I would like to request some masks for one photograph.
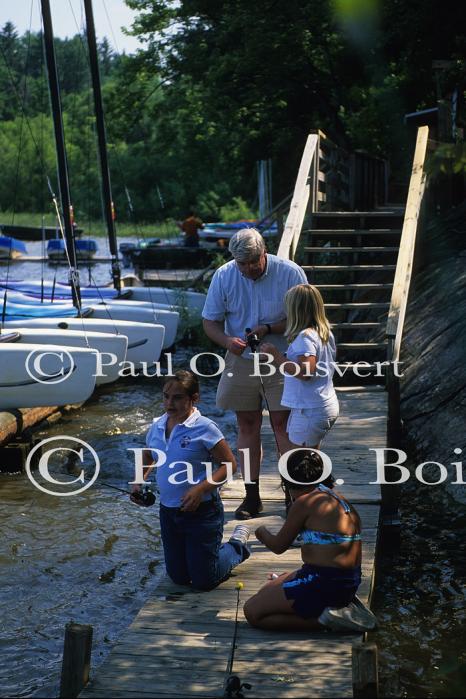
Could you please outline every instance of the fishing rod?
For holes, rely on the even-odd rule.
[[[247,344],[251,350],[255,354],[260,355],[260,352],[258,352],[258,347],[261,341],[255,332],[254,334],[251,328],[246,328],[245,331]],[[259,376],[262,389],[263,393],[264,400],[268,411],[273,434],[274,436],[278,454],[281,456],[281,452],[278,441],[274,425],[272,420],[270,416],[271,412],[264,383],[262,377],[260,370],[259,372]]]
[[[103,481],[98,482],[105,487],[112,489],[130,496],[130,500],[134,503],[141,506],[148,507],[155,505],[156,500],[155,495],[147,483],[139,490],[133,492],[110,484]],[[68,472],[75,467],[77,459],[76,458],[76,454],[70,453],[68,456],[65,466]]]
[[[148,485],[146,485],[140,490],[132,492],[122,488],[114,486],[100,480],[100,484],[108,488],[110,488],[126,494],[130,495],[130,500],[136,504],[141,506],[148,507],[153,506],[156,501],[155,495]]]
[[[236,585],[237,596],[236,603],[236,610],[233,635],[231,647],[226,669],[226,677],[224,685],[224,691],[223,698],[228,699],[232,698],[239,699],[244,699],[243,689],[251,690],[252,685],[248,683],[242,683],[238,675],[232,674],[236,643],[238,624],[238,618],[240,595],[240,591],[243,587],[243,583],[239,581]]]
[[[270,422],[276,445],[277,451],[280,458],[282,455],[274,425],[271,416],[271,412],[265,387],[260,370],[259,371],[259,376],[265,402],[269,415]],[[259,355],[258,348],[261,341],[255,332],[254,334],[251,328],[246,328],[245,331],[247,344],[253,353]],[[282,486],[285,496],[285,503],[286,511],[287,513],[291,504],[291,497],[286,483],[282,476]]]

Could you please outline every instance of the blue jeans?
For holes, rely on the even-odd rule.
[[[233,568],[248,558],[250,554],[248,548],[239,542],[228,542],[222,545],[224,513],[221,499],[217,497],[210,501],[203,502],[195,512],[184,512],[177,508],[170,508],[160,504],[160,526],[167,574],[176,584],[191,585],[198,590],[210,590],[227,578]]]

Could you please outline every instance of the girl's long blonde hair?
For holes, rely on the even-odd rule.
[[[293,342],[301,331],[307,328],[312,328],[317,332],[323,343],[327,343],[330,335],[330,325],[325,313],[324,303],[321,295],[318,289],[314,286],[310,284],[300,284],[288,290],[285,296],[285,304],[287,315],[287,325],[284,333],[289,343]]]

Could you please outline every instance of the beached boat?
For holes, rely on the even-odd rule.
[[[45,406],[64,405],[82,402],[90,397],[95,388],[98,365],[98,351],[88,348],[61,346],[57,352],[57,346],[52,344],[20,343],[20,333],[9,333],[0,337],[0,410]]]
[[[12,320],[16,320],[24,318],[57,317],[78,317],[78,310],[72,304],[66,303],[36,303],[34,302],[22,303],[8,299],[5,301],[3,296],[0,300],[2,318]],[[82,313],[87,316],[90,312],[89,308],[83,308]]]
[[[0,238],[0,260],[5,259],[15,259],[27,253],[26,245],[21,241],[15,239],[8,236],[2,235]]]
[[[9,280],[0,280],[0,288],[5,288],[20,292],[27,295],[45,300],[65,299],[70,301],[72,294],[70,285],[56,281],[54,282],[47,280]],[[101,300],[109,300],[119,297],[118,292],[110,287],[101,287],[91,286],[89,287],[81,287],[81,299],[85,300],[98,297]],[[127,296],[131,297],[128,291]]]
[[[14,224],[0,223],[0,233],[5,236],[13,237],[18,240],[35,241],[55,239],[59,233],[59,229],[50,226],[44,227],[40,226],[18,225]],[[82,234],[84,229],[74,226],[74,236],[79,238]]]
[[[271,223],[262,221],[254,221],[244,220],[234,222],[224,223],[220,222],[214,223],[207,223],[202,230],[199,231],[199,238],[203,241],[217,242],[221,240],[227,241],[239,230],[246,228],[256,228],[264,238],[271,238],[277,235],[277,226],[276,222]]]
[[[80,287],[81,299],[87,303],[91,299],[99,298],[106,301],[128,299],[135,301],[143,301],[153,304],[155,308],[160,308],[166,310],[180,311],[180,308],[189,315],[195,314],[198,319],[205,304],[206,294],[178,288],[133,286],[124,284],[119,292],[110,286],[93,285]],[[69,284],[47,281],[7,280],[9,281],[0,281],[0,288],[8,288],[44,300],[64,299],[71,300],[71,288]],[[128,281],[134,277],[123,277],[122,282]]]
[[[179,313],[177,338],[188,328],[199,323],[206,298],[205,294],[182,289],[160,287],[122,286],[120,293],[110,286],[80,286],[81,299],[87,304],[122,300],[127,298],[132,301],[141,301],[150,304],[153,310],[159,316],[157,322],[168,321],[168,316],[161,311],[170,311]],[[0,289],[5,288],[23,293],[30,297],[44,301],[71,301],[71,288],[69,284],[47,281],[8,280],[0,282]],[[171,346],[173,335],[173,319],[170,327],[166,327],[165,347]],[[129,280],[133,277],[125,277],[122,281]]]
[[[230,255],[225,247],[215,245],[194,247],[187,247],[178,239],[170,241],[155,239],[160,242],[152,243],[147,241],[126,250],[125,254],[131,261],[135,269],[201,269],[207,267],[215,258],[219,254],[226,257]]]
[[[180,313],[174,310],[154,306],[151,302],[111,299],[102,301],[99,297],[85,299],[87,304],[85,311],[86,316],[99,319],[123,320],[164,325],[164,334],[163,349],[170,347],[176,342]],[[2,314],[7,318],[16,317],[14,319],[36,317],[57,317],[63,315],[77,316],[77,311],[71,302],[71,298],[54,298],[53,302],[46,296],[40,297],[26,294],[16,290],[8,290],[5,295],[0,287],[0,305]]]
[[[87,238],[75,241],[76,260],[87,261],[93,258],[97,252],[98,246],[95,240]],[[47,255],[51,261],[67,261],[67,258],[65,242],[61,239],[49,240],[47,247]]]
[[[163,325],[110,319],[106,319],[66,317],[31,317],[26,320],[22,318],[14,320],[10,319],[6,320],[3,327],[8,330],[16,329],[27,325],[28,328],[41,328],[45,335],[50,329],[82,331],[87,332],[98,332],[126,336],[128,341],[126,361],[135,367],[135,371],[141,371],[147,366],[151,366],[159,360],[163,348],[165,329]]]
[[[91,348],[97,351],[100,357],[99,368],[96,377],[96,386],[113,382],[119,379],[119,369],[126,358],[128,343],[128,338],[124,335],[81,330],[73,330],[57,328],[49,328],[45,331],[41,328],[15,326],[14,330],[21,335],[17,342],[22,344],[26,343],[40,345],[44,344],[71,347]]]

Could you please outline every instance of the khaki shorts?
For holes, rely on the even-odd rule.
[[[225,359],[225,368],[218,384],[216,400],[217,407],[228,410],[239,411],[253,411],[260,410],[265,407],[264,392],[259,376],[251,376],[254,372],[254,366],[253,361],[227,352]],[[284,377],[277,370],[272,376],[261,376],[264,384],[266,397],[271,411],[281,411],[290,409],[280,405],[283,392]],[[263,374],[267,374],[269,370],[266,366],[261,369]]]

